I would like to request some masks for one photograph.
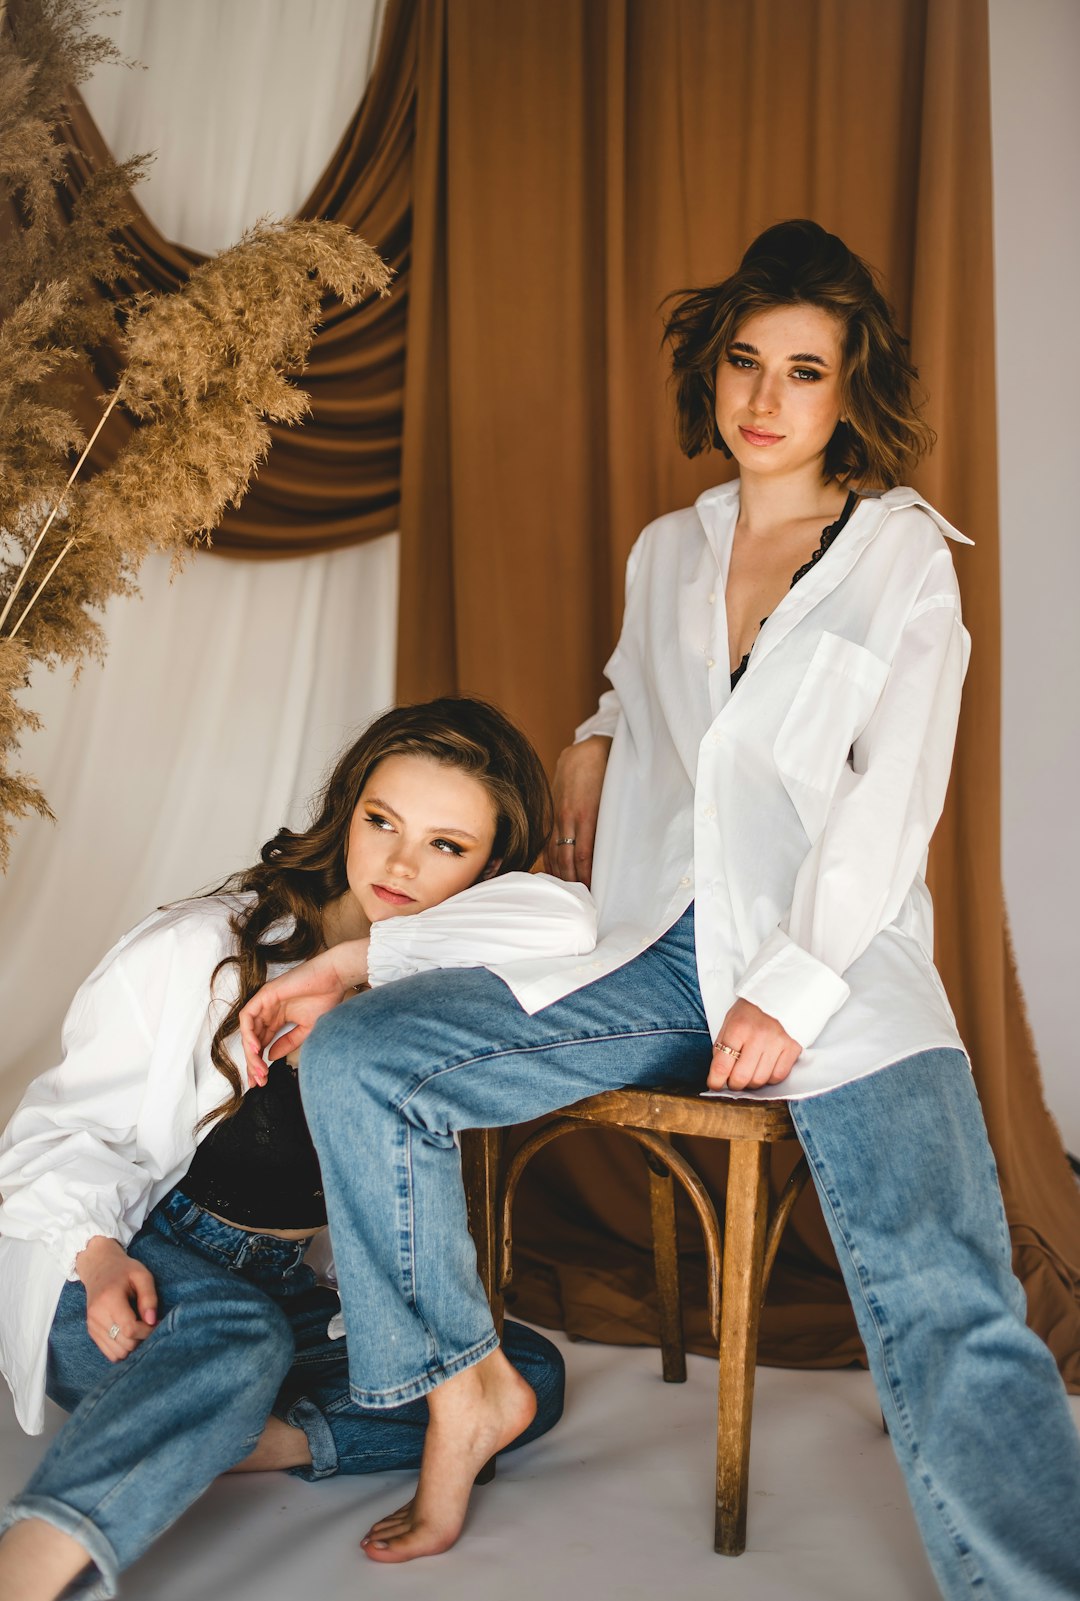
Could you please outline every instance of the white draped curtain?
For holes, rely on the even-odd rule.
[[[261,843],[285,821],[295,825],[333,757],[356,729],[393,701],[398,540],[391,534],[350,551],[293,560],[249,562],[199,554],[171,581],[167,558],[151,558],[142,569],[140,599],[117,600],[106,610],[107,660],[87,667],[74,687],[67,672],[37,674],[26,696],[45,726],[25,741],[19,765],[38,779],[58,816],[56,825],[29,819],[17,831],[9,874],[0,883],[0,1011],[5,1023],[0,1077],[0,1123],[4,1122],[28,1079],[58,1058],[60,1021],[75,988],[115,938],[159,903],[205,887],[255,859]],[[374,57],[384,0],[184,0],[126,0],[101,23],[138,67],[102,69],[84,90],[89,108],[115,156],[158,152],[139,199],[164,236],[209,254],[226,246],[261,215],[291,215],[314,185],[363,95]]]

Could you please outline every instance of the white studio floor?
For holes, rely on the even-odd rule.
[[[396,1568],[376,1568],[357,1547],[372,1518],[407,1499],[413,1477],[398,1473],[309,1484],[284,1475],[252,1475],[220,1480],[125,1577],[122,1601],[356,1601],[360,1597],[454,1601],[710,1601],[934,1601],[936,1593],[867,1374],[851,1370],[815,1373],[759,1368],[755,1403],[747,1551],[735,1559],[711,1552],[716,1364],[690,1356],[686,1385],[663,1385],[657,1351],[571,1343],[555,1334],[568,1362],[568,1408],[552,1434],[501,1462],[495,1483],[476,1491],[465,1533],[457,1547],[443,1556]],[[21,1435],[6,1394],[0,1415],[0,1503],[19,1490],[41,1453],[43,1441]],[[50,1431],[62,1416],[51,1408]]]

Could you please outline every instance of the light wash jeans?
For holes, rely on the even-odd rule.
[[[945,1597],[1007,1601],[1075,1601],[1080,1595],[1080,1544],[1074,1533],[1080,1498],[1080,1443],[1053,1358],[1023,1321],[1024,1291],[1011,1273],[1009,1241],[995,1168],[968,1065],[958,1050],[918,1055],[824,1095],[791,1104],[850,1293],[885,1417],[937,1580]],[[712,1048],[697,984],[692,908],[660,941],[626,967],[529,1017],[499,980],[483,969],[431,972],[356,996],[323,1019],[302,1051],[300,1077],[305,1111],[320,1155],[348,1335],[352,1397],[365,1407],[392,1407],[415,1398],[487,1355],[497,1343],[467,1227],[455,1133],[467,1128],[516,1124],[614,1086],[703,1084]]]
[[[85,1290],[80,1282],[65,1285],[50,1336],[48,1384],[49,1396],[71,1414],[23,1492],[0,1515],[0,1532],[19,1517],[39,1516],[85,1545],[95,1564],[64,1597],[114,1596],[118,1577],[210,1484],[253,1449],[271,1412],[306,1432],[313,1466],[289,1470],[304,1479],[419,1467],[427,1418],[426,1401],[372,1414],[357,1406],[349,1395],[346,1341],[327,1338],[327,1323],[339,1310],[338,1299],[302,1261],[306,1245],[248,1232],[218,1220],[176,1189],[157,1206],[127,1249],[155,1275],[161,1319],[151,1334],[122,1362],[110,1365],[87,1334]],[[515,1446],[535,1438],[556,1423],[562,1411],[564,1371],[561,1355],[549,1340],[522,1325],[506,1322],[505,1352],[537,1393],[537,1416]]]

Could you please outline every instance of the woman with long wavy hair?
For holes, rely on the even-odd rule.
[[[550,833],[551,795],[539,758],[525,737],[487,703],[456,697],[386,712],[338,760],[307,830],[280,829],[252,866],[212,893],[157,910],[116,945],[78,992],[64,1027],[64,1062],[31,1085],[0,1144],[0,1356],[24,1428],[41,1430],[45,1391],[71,1414],[24,1491],[0,1516],[0,1596],[25,1601],[114,1593],[118,1575],[223,1471],[284,1468],[309,1479],[419,1465],[426,1422],[423,1400],[376,1413],[352,1401],[338,1295],[317,1277],[308,1248],[327,1222],[322,1176],[303,1113],[287,1036],[270,1066],[255,1059],[246,1084],[237,1023],[243,1006],[266,982],[302,962],[347,979],[349,991],[446,964],[519,963],[592,949],[596,919],[587,893],[528,871]],[[530,1330],[508,1323],[504,1349],[529,1403],[528,1439],[552,1427],[562,1408],[562,1361],[552,1344]],[[379,1158],[359,1146],[349,1158],[359,1166]]]

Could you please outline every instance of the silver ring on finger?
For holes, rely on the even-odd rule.
[[[555,839],[555,843],[557,847],[568,846],[572,846],[576,844],[576,837],[572,836]]]
[[[119,1339],[121,1331],[119,1325],[113,1322],[108,1331],[108,1335],[111,1340],[115,1341]]]

